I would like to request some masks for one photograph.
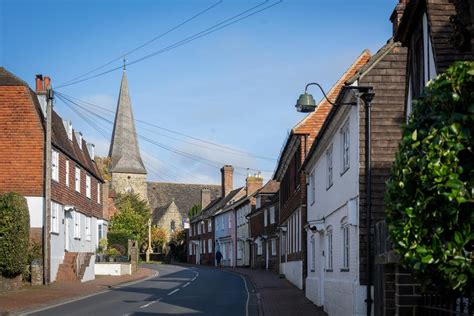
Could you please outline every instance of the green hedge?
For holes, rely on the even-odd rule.
[[[429,84],[421,98],[413,103],[413,112],[408,123],[403,132],[403,138],[387,185],[388,189],[386,196],[387,220],[395,250],[401,254],[402,263],[415,273],[426,289],[434,287],[446,292],[467,293],[472,290],[474,283],[473,251],[474,239],[474,167],[474,62],[460,62],[455,64]]]
[[[0,274],[7,277],[12,277],[21,274],[24,270],[27,263],[28,256],[29,234],[29,228],[30,224],[29,213],[26,199],[17,193],[6,193],[0,196]]]
[[[129,239],[133,239],[128,232],[113,232],[109,231],[107,235],[107,239],[109,247],[113,248],[117,248],[119,247],[114,247],[114,245],[118,245],[122,246],[125,250],[125,254],[127,253],[128,249],[128,241]],[[118,249],[116,250],[123,251],[123,249],[122,249]]]

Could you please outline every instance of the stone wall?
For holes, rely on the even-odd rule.
[[[148,201],[147,194],[146,174],[139,174],[117,173],[112,173],[112,187],[116,193],[125,193],[131,191],[138,194],[141,199]]]
[[[21,288],[22,284],[22,276],[21,274],[17,276],[12,278],[7,278],[0,275],[0,293],[3,292],[15,290]]]

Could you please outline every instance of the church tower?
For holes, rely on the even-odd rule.
[[[133,192],[139,194],[139,197],[147,201],[147,189],[146,176],[147,172],[141,158],[133,114],[125,68],[124,66],[117,107],[109,154],[111,161],[110,171],[112,179],[111,181],[112,187],[118,193]]]

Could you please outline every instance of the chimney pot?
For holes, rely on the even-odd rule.
[[[263,178],[260,173],[256,173],[255,175],[251,175],[247,176],[246,181],[246,191],[248,197],[263,186]]]

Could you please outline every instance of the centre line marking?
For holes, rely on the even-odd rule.
[[[190,285],[190,282],[188,282],[182,286],[184,288]]]
[[[148,303],[142,306],[139,307],[141,308],[145,308],[161,300],[161,299],[157,300],[156,300]]]
[[[176,289],[171,292],[167,294],[169,296],[179,291],[181,289]]]

